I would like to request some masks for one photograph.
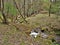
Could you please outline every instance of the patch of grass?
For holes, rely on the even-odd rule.
[[[7,2],[7,3],[4,4],[5,8],[4,8],[6,12],[9,11],[7,12],[13,15],[16,15],[17,14],[17,10],[14,6],[13,4]]]

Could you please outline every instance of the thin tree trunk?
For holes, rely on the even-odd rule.
[[[4,24],[8,24],[4,11],[4,0],[1,0],[2,4],[0,5],[2,5],[1,9],[3,10],[1,10],[3,18],[4,18],[3,22]]]
[[[49,17],[52,15],[50,14],[51,12],[51,5],[50,3],[49,10]]]
[[[28,0],[27,6],[28,4],[27,8],[28,6],[27,13],[27,17],[29,17],[29,10],[30,6],[29,8],[30,4],[29,5],[30,1]]]
[[[21,13],[21,12],[18,7],[16,2],[14,1],[16,0],[13,0],[14,3],[16,8],[17,8],[18,11],[21,16],[26,23],[27,23],[27,22]]]
[[[0,12],[1,10],[1,0],[0,1]]]
[[[24,19],[25,17],[25,0],[24,1]]]

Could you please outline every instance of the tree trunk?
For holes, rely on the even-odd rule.
[[[0,12],[1,10],[1,0],[0,1]]]
[[[25,17],[25,0],[24,1],[24,19]]]
[[[51,11],[51,5],[50,3],[49,10],[49,18],[51,14],[50,15]]]
[[[2,7],[0,8],[3,10],[1,10],[3,18],[4,18],[3,22],[4,24],[8,24],[6,17],[4,13],[4,0],[1,0],[2,4],[1,2]]]
[[[17,10],[25,22],[27,23],[28,22],[24,19],[26,18],[22,16],[24,15],[22,15],[20,10],[19,9],[17,4],[15,0],[13,0],[13,4],[14,2],[16,9],[17,7]],[[22,20],[22,22],[23,22],[23,21]]]

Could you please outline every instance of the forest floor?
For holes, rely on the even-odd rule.
[[[0,45],[52,45],[52,43],[50,39],[44,39],[40,37],[34,38],[36,39],[32,38],[31,37],[31,36],[27,34],[29,33],[26,33],[32,30],[32,29],[33,28],[40,27],[40,26],[44,28],[44,27],[48,27],[50,25],[53,27],[55,27],[59,29],[60,27],[60,17],[59,19],[60,16],[58,17],[52,14],[50,18],[48,15],[49,14],[45,14],[41,15],[43,14],[38,14],[38,15],[27,18],[25,19],[27,20],[29,24],[28,25],[26,24],[21,24],[20,26],[16,25],[19,27],[19,30],[18,30],[13,26],[6,25],[2,24],[0,24]],[[32,27],[32,28],[31,28],[31,27]]]
[[[29,23],[31,25],[37,27],[42,26],[40,27],[45,27],[51,25],[49,26],[55,27],[60,29],[60,16],[59,15],[51,14],[50,18],[48,14],[39,14],[31,17],[26,18],[26,19]]]

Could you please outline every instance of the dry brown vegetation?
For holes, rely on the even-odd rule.
[[[51,40],[49,39],[54,38],[54,36],[53,32],[51,32],[51,30],[51,28],[49,28],[50,24],[50,22],[52,27],[54,26],[55,27],[60,27],[59,23],[60,24],[58,19],[58,22],[56,21],[57,19],[54,19],[57,17],[51,18],[53,17],[43,16],[42,16],[38,14],[39,15],[35,15],[37,16],[27,18],[27,19],[29,22],[29,24],[24,23],[22,24],[12,24],[11,26],[11,23],[9,27],[9,25],[0,24],[0,37],[1,45],[9,45],[7,44],[12,45],[47,45],[52,44]],[[38,37],[34,39],[35,38],[31,38],[31,36],[29,34],[31,30],[37,27],[40,27],[41,25],[42,29],[44,29],[48,27],[49,29],[51,33],[47,39],[43,39],[42,37],[38,36]],[[47,25],[48,23],[49,25]],[[48,19],[49,19],[49,20],[48,21]],[[46,24],[46,22],[47,22],[47,23]],[[56,26],[56,25],[57,25],[58,26]],[[16,29],[17,28],[19,29]]]

